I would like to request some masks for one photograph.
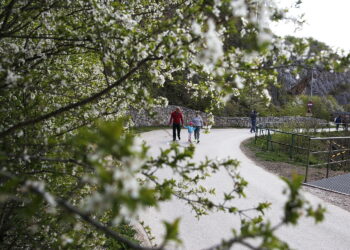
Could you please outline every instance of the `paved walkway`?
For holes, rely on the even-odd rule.
[[[217,157],[224,158],[229,156],[237,159],[241,162],[240,169],[242,175],[249,183],[246,193],[248,199],[235,201],[238,207],[251,207],[260,202],[267,201],[273,204],[267,215],[273,223],[279,221],[282,215],[283,202],[286,198],[281,194],[286,185],[276,176],[262,169],[244,155],[239,146],[242,141],[252,136],[247,129],[213,129],[211,133],[201,135],[201,143],[197,145],[194,160],[198,162],[207,157],[213,159]],[[192,250],[205,248],[217,243],[223,238],[231,237],[230,229],[238,226],[238,219],[233,215],[222,213],[212,213],[197,220],[188,206],[182,201],[175,199],[161,205],[159,209],[150,209],[140,214],[140,219],[150,226],[154,235],[159,240],[164,231],[161,221],[165,220],[172,221],[176,218],[181,217],[180,234],[183,244],[179,249],[185,249]],[[350,231],[348,227],[350,223],[350,213],[330,204],[326,204],[316,197],[308,193],[305,193],[306,198],[314,204],[323,203],[328,209],[325,221],[316,225],[312,219],[302,219],[297,227],[285,227],[278,231],[279,237],[288,242],[291,248],[298,249],[329,249],[333,250],[340,249],[350,249]],[[150,145],[152,154],[157,154],[160,148],[166,147],[170,141],[169,131],[158,130],[142,134],[142,138]],[[215,187],[217,191],[217,199],[221,199],[222,193],[230,190],[231,182],[226,171],[220,171],[208,179],[203,185],[207,187]],[[171,172],[163,171],[160,177],[168,176]],[[187,132],[183,129],[183,138],[187,137]],[[244,249],[241,245],[233,249]],[[180,143],[186,145],[185,141]]]
[[[350,174],[344,174],[336,176],[327,178],[326,178],[311,182],[308,182],[306,185],[319,188],[321,189],[328,190],[336,192],[343,194],[350,195]]]

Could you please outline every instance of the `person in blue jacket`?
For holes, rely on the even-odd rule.
[[[253,109],[250,115],[251,122],[251,126],[250,133],[255,133],[256,131],[256,126],[257,112],[254,110]]]
[[[336,131],[338,131],[339,127],[339,126],[342,122],[341,116],[339,115],[335,118],[334,122],[335,120],[336,127]]]
[[[192,142],[192,135],[195,130],[194,126],[193,128],[193,124],[191,121],[188,126],[183,126],[188,129],[188,140],[191,144]]]

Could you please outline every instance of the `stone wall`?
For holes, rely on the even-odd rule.
[[[170,105],[166,107],[160,107],[154,108],[153,113],[154,114],[151,114],[143,110],[134,110],[130,111],[130,115],[134,124],[135,127],[150,126],[167,126],[169,122],[171,113],[174,111],[177,106]],[[187,125],[192,119],[195,115],[196,111],[194,110],[183,107],[180,107],[181,110],[183,114],[185,124]],[[199,112],[204,121],[206,121],[209,119],[209,115],[203,112]]]
[[[143,110],[133,110],[129,112],[130,115],[135,127],[152,126],[167,126],[169,122],[171,112],[175,110],[176,106],[170,105],[166,107],[159,107],[154,109],[153,112],[155,114],[151,114]],[[327,121],[310,117],[298,117],[289,116],[285,117],[257,117],[257,125],[261,124],[284,125],[289,124],[322,123],[327,123]],[[250,117],[224,117],[214,116],[214,127],[239,127],[246,128],[250,127]],[[185,125],[189,123],[195,115],[196,110],[189,109],[184,107],[180,107],[183,113]],[[210,121],[210,115],[203,112],[199,112],[205,122]]]
[[[327,123],[327,120],[318,119],[310,117],[288,116],[281,117],[257,117],[257,125],[267,125],[271,127],[284,126],[289,125],[301,126],[307,124],[312,126],[314,124]],[[215,117],[215,127],[240,127],[244,128],[246,127],[250,127],[250,117]]]

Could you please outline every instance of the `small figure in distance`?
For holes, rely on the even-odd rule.
[[[195,116],[192,120],[192,121],[194,125],[195,130],[194,131],[194,137],[196,142],[199,143],[200,131],[204,124],[203,121],[202,117],[201,117],[199,112],[197,111],[196,110],[196,114]]]
[[[335,119],[334,121],[336,125],[336,131],[338,131],[339,127],[339,126],[342,122],[341,116],[339,114]]]
[[[193,126],[193,122],[190,122],[188,126],[185,126],[183,127],[188,129],[188,142],[192,143],[192,135],[195,130],[195,127]]]
[[[255,134],[256,130],[256,126],[257,112],[254,110],[253,109],[250,115],[251,123],[251,127],[250,132],[252,133],[254,132]]]
[[[183,116],[181,112],[179,107],[176,107],[175,111],[172,112],[170,117],[169,124],[170,126],[172,123],[173,129],[173,141],[176,141],[176,133],[179,140],[181,139],[180,135],[181,131],[181,125],[182,127],[184,123],[183,119]]]

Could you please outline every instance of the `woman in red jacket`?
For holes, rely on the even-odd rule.
[[[177,131],[177,136],[179,140],[181,139],[180,135],[181,129],[181,125],[182,127],[184,123],[183,118],[183,116],[181,112],[179,107],[176,107],[175,111],[171,113],[170,122],[169,120],[169,125],[173,124],[173,141],[177,140],[176,139],[176,133]]]

